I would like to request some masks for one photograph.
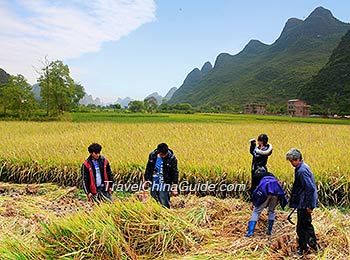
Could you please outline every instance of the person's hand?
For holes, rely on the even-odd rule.
[[[113,190],[114,189],[110,188],[109,187],[108,192],[111,196],[113,194]]]
[[[308,208],[306,209],[309,214],[312,214],[313,210],[314,209]]]
[[[149,181],[145,181],[142,185],[142,190],[145,191],[149,186]]]
[[[250,202],[250,210],[253,210],[253,202]]]
[[[92,193],[88,193],[87,196],[88,200],[91,200],[92,196]]]
[[[178,187],[175,183],[172,187],[172,194],[173,196],[177,196],[178,194]]]

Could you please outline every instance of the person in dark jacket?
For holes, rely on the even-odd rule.
[[[175,196],[178,194],[177,188],[178,184],[178,175],[177,160],[172,150],[168,148],[168,145],[164,143],[160,143],[155,150],[150,153],[144,176],[144,189],[151,184],[151,195],[155,200],[159,202],[165,207],[170,208],[170,193]]]
[[[268,136],[265,134],[260,134],[257,139],[258,141],[258,145],[256,144],[256,140],[251,138],[250,143],[250,152],[253,156],[252,161],[252,167],[251,171],[252,175],[253,175],[257,168],[260,167],[264,167],[266,171],[268,171],[267,167],[268,155],[269,157],[272,153],[272,145],[268,143]]]
[[[260,213],[264,210],[264,208],[268,207],[268,225],[267,234],[271,236],[275,218],[275,207],[280,203],[283,209],[287,204],[286,192],[285,192],[280,184],[273,174],[265,171],[265,170],[262,166],[261,168],[257,168],[254,174],[258,181],[259,181],[257,186],[251,195],[252,202],[254,206],[253,210],[252,215],[248,224],[248,233],[244,236],[248,237],[253,236],[256,224],[259,218]]]
[[[309,251],[308,246],[317,251],[318,248],[317,241],[313,225],[312,224],[312,215],[313,209],[317,206],[318,202],[317,190],[313,174],[309,166],[303,161],[301,152],[297,148],[293,148],[287,152],[286,157],[290,162],[295,169],[294,181],[291,193],[290,204],[290,208],[297,208],[297,225],[296,229],[299,240],[299,249],[295,256],[301,256]]]
[[[103,200],[108,199],[112,202],[113,184],[113,176],[111,170],[110,165],[107,159],[100,154],[102,149],[101,145],[97,143],[93,143],[87,148],[90,155],[84,162],[81,169],[82,175],[83,186],[84,190],[87,195],[88,200],[93,200],[98,203]]]

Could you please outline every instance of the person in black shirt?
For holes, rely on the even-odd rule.
[[[160,143],[155,150],[150,153],[145,172],[144,177],[145,181],[143,187],[151,186],[151,195],[154,199],[162,204],[165,208],[170,208],[170,194],[176,196],[178,193],[177,189],[178,183],[178,175],[177,160],[172,150],[168,148],[168,145],[164,143]]]

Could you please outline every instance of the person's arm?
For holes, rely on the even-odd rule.
[[[262,179],[263,178],[267,176],[274,176],[270,173],[266,172],[261,172],[257,171],[259,172],[254,172],[252,175],[252,180],[251,191],[250,189],[251,195],[252,195],[257,186],[261,183],[260,182]]]
[[[82,180],[83,188],[89,200],[90,198],[91,200],[92,195],[91,191],[90,193],[89,184],[89,170],[85,167],[84,163],[81,168],[82,178]]]
[[[176,196],[178,193],[178,173],[177,160],[175,156],[174,157],[171,163],[172,183],[172,195]]]
[[[250,142],[250,152],[254,157],[254,151],[256,147],[256,140],[255,139],[251,139]]]
[[[110,181],[109,184],[108,192],[111,194],[113,193],[113,189],[114,179],[113,172],[112,174],[111,168],[109,162],[108,162],[106,166],[107,176],[108,174],[108,180]]]
[[[312,213],[312,211],[316,206],[316,197],[315,199],[316,188],[312,179],[312,173],[305,171],[303,174],[304,185],[305,193],[306,207],[309,213]]]
[[[296,175],[296,178],[300,187],[300,191],[305,193],[304,200],[305,205],[306,209],[310,214],[315,207],[316,206],[314,202],[315,202],[316,198],[314,196],[316,189],[316,188],[313,184],[311,174],[313,174],[309,172],[307,168],[303,168],[299,169]]]
[[[151,180],[153,171],[154,169],[154,164],[152,156],[153,158],[153,153],[150,153],[148,159],[148,160],[145,171],[144,178],[143,189],[146,189],[148,186]]]
[[[250,194],[252,195],[254,191],[258,185],[260,181],[259,177],[256,177],[254,173],[253,176],[251,184]]]

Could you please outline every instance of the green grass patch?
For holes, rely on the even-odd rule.
[[[255,122],[257,121],[262,122],[266,121],[267,123],[272,122],[286,122],[305,123],[328,124],[343,124],[350,125],[350,119],[339,119],[317,118],[303,118],[283,116],[248,115],[244,114],[221,114],[207,113],[185,114],[167,114],[163,113],[149,114],[145,114],[137,113],[133,114],[110,112],[100,112],[80,113],[71,113],[73,122],[103,122],[126,123],[238,123],[250,121]]]

